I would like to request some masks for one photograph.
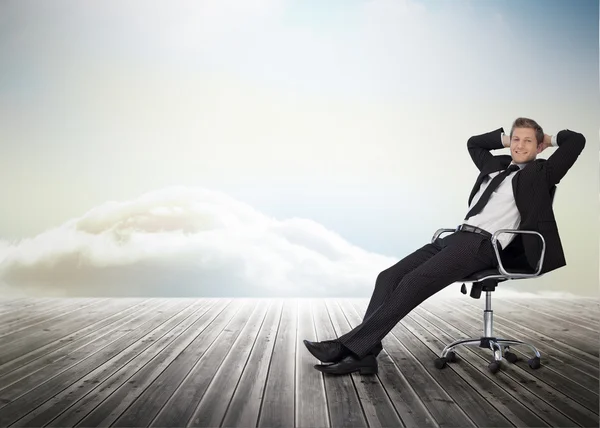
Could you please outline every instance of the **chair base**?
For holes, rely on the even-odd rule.
[[[493,374],[500,369],[502,360],[505,359],[511,363],[515,363],[518,359],[517,355],[509,351],[511,345],[523,345],[529,347],[535,355],[527,361],[532,370],[541,367],[540,360],[541,355],[537,349],[531,344],[516,340],[490,337],[482,337],[480,338],[467,338],[457,340],[446,346],[442,352],[441,357],[435,360],[435,366],[439,369],[445,368],[446,363],[451,363],[456,361],[456,354],[453,350],[458,346],[477,346],[483,348],[489,348],[493,354],[493,358],[488,367]]]
[[[505,359],[511,363],[515,363],[518,359],[517,355],[510,351],[510,345],[521,345],[528,346],[534,352],[534,356],[527,361],[532,370],[541,367],[540,360],[541,355],[538,350],[531,344],[516,340],[506,339],[493,337],[493,311],[491,307],[491,294],[493,290],[485,290],[486,296],[483,317],[484,324],[483,329],[483,336],[479,338],[469,338],[456,340],[444,348],[440,357],[435,360],[435,366],[439,369],[444,368],[447,363],[456,361],[456,354],[453,349],[459,346],[477,346],[483,348],[489,348],[493,354],[493,360],[489,363],[488,367],[492,373],[497,372],[500,368],[502,360]]]

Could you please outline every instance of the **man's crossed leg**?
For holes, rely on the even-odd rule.
[[[377,373],[376,357],[382,349],[381,341],[397,323],[413,309],[428,298],[449,285],[477,271],[496,266],[496,258],[490,239],[482,235],[468,232],[456,232],[444,238],[439,238],[433,243],[428,243],[378,275],[372,296],[362,322],[348,332],[336,339],[317,343],[305,341],[307,349],[322,361],[335,363],[328,365],[316,365],[317,370],[335,374],[344,374],[359,370],[363,373]]]

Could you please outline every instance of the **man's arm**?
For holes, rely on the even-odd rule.
[[[547,179],[549,185],[557,185],[573,165],[584,148],[586,140],[584,136],[577,132],[565,129],[556,134],[555,141],[558,148],[542,165],[545,170]],[[554,138],[546,134],[544,140],[544,149],[552,144]]]
[[[503,137],[504,131],[502,127],[487,133],[473,136],[468,139],[467,143],[467,147],[470,155],[477,168],[481,171],[486,163],[487,163],[495,157],[490,152],[490,150],[501,149],[505,147],[503,143]]]

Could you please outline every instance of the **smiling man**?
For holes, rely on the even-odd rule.
[[[383,348],[381,341],[400,320],[426,299],[451,284],[475,272],[498,265],[490,237],[499,229],[525,229],[538,231],[545,238],[546,250],[541,274],[566,265],[565,259],[552,207],[552,191],[573,165],[585,146],[585,139],[582,134],[565,129],[552,136],[546,134],[534,120],[522,117],[515,120],[508,137],[502,128],[469,138],[467,145],[470,156],[480,172],[469,198],[469,209],[463,222],[454,233],[427,244],[387,269],[379,273],[371,299],[362,322],[350,331],[336,339],[319,342],[304,341],[306,348],[319,360],[330,364],[314,366],[320,371],[333,374],[345,374],[357,371],[364,374],[375,374],[378,370],[376,357]],[[541,242],[536,234],[499,234],[498,242],[502,260],[506,267],[520,267],[534,270],[541,251]],[[548,159],[536,159],[537,154],[551,146],[559,147]],[[489,151],[509,146],[511,155],[494,156]]]
[[[513,161],[512,163],[519,164],[525,164],[536,159],[536,155],[552,145],[556,145],[555,138],[553,142],[551,135],[544,134],[542,129],[534,120],[526,118],[519,118],[514,122],[509,139],[502,132],[502,142],[504,147],[510,147]]]

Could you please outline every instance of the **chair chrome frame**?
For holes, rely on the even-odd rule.
[[[481,283],[485,281],[492,282],[494,289],[498,282],[509,280],[542,277],[541,271],[545,254],[546,243],[542,235],[538,231],[507,229],[501,229],[492,234],[491,241],[497,258],[499,274],[493,274],[482,277],[475,280],[466,278],[457,282]],[[445,367],[446,363],[455,361],[454,349],[461,345],[474,345],[484,348],[490,348],[494,359],[487,367],[494,373],[498,371],[504,355],[511,362],[515,362],[517,358],[515,354],[510,353],[510,345],[524,345],[531,348],[535,356],[528,361],[531,368],[539,368],[541,355],[537,349],[531,344],[516,340],[495,338],[493,334],[493,311],[491,307],[491,290],[485,290],[485,307],[483,315],[483,336],[479,338],[468,338],[456,340],[445,347],[441,353],[441,357],[436,360],[436,367],[441,368]],[[502,263],[498,246],[498,236],[504,233],[521,234],[535,234],[542,240],[542,251],[536,267],[536,272],[529,273],[508,272]],[[443,228],[436,230],[431,242],[435,242],[441,234],[459,231],[455,229]]]

